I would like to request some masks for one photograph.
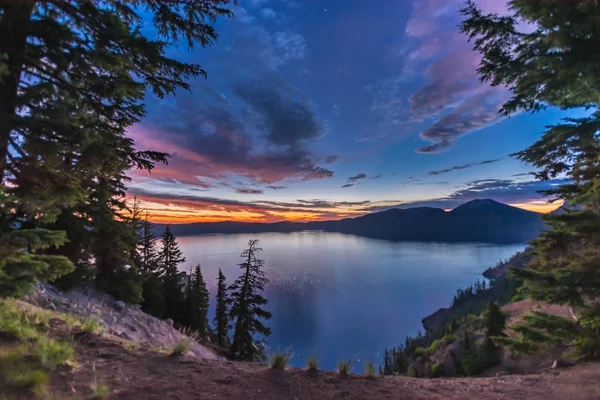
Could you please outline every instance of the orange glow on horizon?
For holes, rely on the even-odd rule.
[[[147,210],[151,218],[152,222],[164,224],[180,224],[206,222],[222,222],[226,221],[254,223],[267,223],[287,221],[294,222],[306,222],[332,220],[362,216],[369,213],[363,209],[357,208],[327,208],[301,209],[296,210],[284,209],[279,210],[257,207],[252,208],[235,205],[220,205],[179,203],[168,201],[162,202],[161,200],[148,198],[142,199],[138,198],[142,209]],[[539,213],[547,213],[553,211],[563,204],[559,202],[550,204],[544,201],[536,201],[524,203],[512,203],[511,206]]]
[[[544,201],[533,201],[535,202],[523,203],[518,203],[508,204],[512,206],[530,211],[541,213],[543,214],[551,212],[557,209],[563,205],[563,201],[558,201],[553,203],[549,203]]]

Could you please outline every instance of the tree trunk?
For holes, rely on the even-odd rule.
[[[0,55],[7,58],[1,62],[8,64],[8,74],[0,78],[0,181],[3,182],[9,143],[11,133],[14,128],[15,118],[18,96],[18,92],[24,60],[26,44],[29,31],[29,23],[34,7],[34,0],[0,0],[0,9],[4,10],[0,21]]]

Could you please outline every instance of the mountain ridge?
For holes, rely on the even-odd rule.
[[[371,213],[356,217],[337,220],[302,222],[284,221],[269,223],[227,221],[217,222],[202,222],[183,224],[169,224],[175,235],[184,236],[205,234],[262,233],[287,233],[311,230],[349,234],[385,240],[402,241],[476,242],[506,244],[511,243],[524,243],[534,238],[544,227],[540,214],[514,207],[488,199],[478,199],[466,203],[448,212],[434,207],[397,208]],[[156,232],[162,231],[167,224],[155,224]]]

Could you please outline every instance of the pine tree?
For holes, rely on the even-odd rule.
[[[268,320],[273,315],[262,307],[267,304],[267,300],[260,294],[264,289],[268,281],[263,271],[264,261],[257,258],[257,253],[263,250],[258,246],[258,240],[249,240],[248,249],[244,250],[241,255],[245,262],[239,264],[244,273],[229,287],[231,299],[230,319],[234,324],[234,333],[232,347],[232,352],[237,358],[245,360],[257,360],[264,357],[254,340],[256,334],[267,336],[272,331],[262,323],[262,319]]]
[[[586,117],[564,119],[562,123],[549,127],[538,141],[526,149],[515,154],[516,158],[537,167],[537,178],[544,181],[556,178],[566,178],[566,183],[545,192],[553,200],[562,200],[566,203],[565,213],[544,215],[544,221],[550,227],[531,243],[532,260],[525,269],[512,272],[523,284],[522,293],[532,299],[570,306],[572,317],[566,318],[535,312],[525,318],[523,324],[515,328],[521,335],[513,345],[533,349],[545,341],[574,343],[582,356],[600,355],[600,254],[597,250],[600,246],[600,164],[598,156],[600,152],[600,112],[598,106],[600,95],[600,18],[600,2],[583,0],[564,2],[557,1],[511,0],[512,16],[484,15],[471,1],[463,11],[466,18],[461,28],[474,42],[474,46],[483,56],[479,71],[482,80],[495,86],[504,85],[510,89],[512,96],[501,109],[506,116],[521,111],[538,111],[552,106],[565,110],[586,108],[592,112]],[[523,21],[534,27],[532,32],[519,32]]]
[[[13,231],[0,230],[0,297],[19,297],[30,291],[33,287],[33,282],[38,279],[51,280],[70,272],[74,269],[74,265],[65,256],[38,254],[38,250],[47,248],[51,246],[62,246],[67,240],[64,232],[41,229],[29,229]],[[6,206],[9,202],[7,197],[0,187],[0,216],[6,216]],[[4,219],[0,217],[0,224],[5,223]]]
[[[390,352],[387,347],[384,350],[384,361],[383,374],[386,375],[392,375],[393,371],[392,361],[391,357]]]
[[[505,336],[504,331],[506,323],[506,316],[501,310],[499,306],[494,302],[490,301],[483,315],[486,332],[486,337],[489,338]]]
[[[141,222],[141,231],[139,236],[139,240],[137,248],[139,256],[139,269],[141,273],[153,273],[157,271],[158,267],[158,259],[157,240],[152,228],[153,228],[148,212],[146,212],[144,218]]]
[[[216,311],[214,321],[216,329],[217,342],[219,346],[224,347],[228,345],[229,319],[227,307],[228,299],[226,281],[226,279],[220,268],[219,271],[217,280]]]
[[[178,268],[179,265],[185,262],[184,258],[176,240],[168,224],[162,236],[161,249],[159,256],[159,272],[162,282],[163,295],[165,300],[165,316],[180,322],[184,320],[185,315],[184,311],[185,303],[183,289],[183,285]]]
[[[185,311],[186,309],[185,323],[191,328],[199,332],[202,337],[205,337],[208,331],[208,319],[207,319],[209,303],[209,294],[202,273],[200,265],[198,263],[193,272],[190,271],[188,282],[186,289],[186,296],[185,300],[186,304]]]
[[[171,230],[169,225],[167,225],[162,236],[161,247],[158,261],[161,272],[162,275],[177,274],[179,265],[185,262],[185,258],[180,250],[176,239]]]
[[[40,254],[43,249],[65,243],[64,233],[47,234],[38,229],[42,225],[49,231],[60,214],[70,216],[62,221],[73,221],[78,229],[65,229],[67,239],[73,244],[63,255],[70,256],[76,248],[93,247],[92,258],[97,260],[100,278],[118,284],[124,276],[123,244],[119,242],[130,227],[125,223],[112,223],[111,219],[119,220],[124,207],[126,171],[133,168],[151,170],[156,162],[166,162],[168,155],[158,152],[136,150],[133,141],[126,137],[126,130],[145,116],[144,98],[148,92],[162,98],[180,88],[189,89],[188,79],[206,74],[200,66],[177,61],[166,56],[167,46],[183,38],[191,49],[198,42],[202,47],[211,44],[217,36],[212,24],[220,17],[233,15],[225,7],[228,0],[151,2],[122,0],[110,1],[60,1],[24,0],[0,2],[0,178],[3,190],[10,195],[4,218],[11,221],[2,225],[1,235],[20,236],[37,254],[29,256],[29,261],[13,255],[4,259],[3,274],[10,276],[15,270],[57,268],[48,275],[55,277],[71,269],[59,254]],[[156,28],[152,38],[144,37],[141,28],[147,21]],[[85,224],[91,243],[76,234]],[[28,231],[21,234],[11,234],[15,229]],[[78,267],[89,268],[88,264],[75,262]],[[43,279],[45,273],[32,274]]]
[[[143,299],[142,304],[142,310],[147,313],[156,317],[161,318],[165,317],[165,311],[166,307],[164,293],[163,282],[157,273],[151,273],[144,276],[142,287],[142,295]]]

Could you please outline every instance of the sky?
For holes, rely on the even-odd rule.
[[[531,174],[532,168],[509,156],[538,140],[545,127],[566,116],[557,110],[504,117],[497,111],[510,95],[505,87],[491,87],[479,81],[476,70],[480,57],[457,28],[464,0],[240,0],[233,10],[236,18],[217,22],[218,41],[209,47],[189,50],[184,46],[170,48],[169,55],[178,59],[199,64],[207,71],[207,78],[194,79],[192,92],[181,91],[166,99],[147,98],[147,118],[128,132],[139,149],[170,152],[169,165],[157,167],[152,173],[132,171],[128,195],[137,197],[157,222],[179,223],[229,220],[263,222],[290,220],[308,221],[345,218],[396,207],[428,206],[449,209],[476,198],[486,198],[544,213],[556,207],[537,193],[561,181],[537,182]],[[485,12],[507,13],[503,0],[480,0],[476,2]]]

